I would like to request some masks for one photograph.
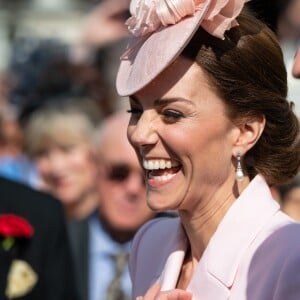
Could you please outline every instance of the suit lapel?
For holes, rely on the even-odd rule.
[[[206,267],[205,260],[201,260],[198,265],[196,272],[193,277],[187,289],[193,293],[193,299],[197,300],[204,299],[208,299],[221,300],[228,299],[229,291],[227,287],[222,284],[208,272]],[[185,255],[187,247],[187,242],[186,238],[178,238],[178,244],[174,243],[170,254],[167,259],[163,269],[160,275],[156,281],[160,283],[162,291],[170,290],[175,288],[180,274],[181,268]],[[184,231],[178,226],[177,237],[184,235]]]
[[[88,299],[88,281],[89,268],[88,264],[89,250],[89,234],[88,217],[87,219],[76,221],[73,220],[68,222],[68,229],[69,233],[72,252],[74,265],[75,265],[75,269],[77,289],[82,299]]]
[[[230,295],[230,290],[233,284],[237,274],[238,268],[245,254],[255,239],[271,218],[279,209],[279,205],[272,199],[269,189],[262,177],[258,176],[254,179],[228,211],[210,241],[200,261],[197,269],[193,277],[188,289],[193,292],[195,299],[207,299],[222,300],[229,299]]]
[[[216,232],[212,238],[206,250],[205,257],[207,265],[207,270],[223,284],[228,287],[232,286],[239,264],[245,253],[261,231],[269,221],[273,215],[278,212],[279,206],[272,198],[269,188],[262,177],[256,176],[229,210],[220,224]]]
[[[163,270],[160,276],[158,281],[160,282],[161,286],[161,290],[166,291],[175,288],[178,280],[181,268],[184,259],[185,253],[185,251],[183,250],[178,249],[171,253],[167,260]]]
[[[162,271],[158,278],[157,278],[156,282],[159,282],[161,286],[161,290],[165,291],[175,288],[177,283],[181,268],[185,255],[187,247],[187,239],[181,224],[179,218],[174,221],[174,226],[172,223],[172,233],[169,238],[166,245],[165,244],[165,249],[171,250],[168,255]]]
[[[257,176],[232,206],[226,214],[209,243],[195,271],[187,290],[192,292],[194,296],[193,298],[198,300],[205,299],[224,300],[230,298],[230,289],[233,283],[240,263],[243,256],[250,245],[261,231],[264,226],[279,209],[279,205],[272,199],[269,189],[262,177]],[[187,242],[185,234],[179,223],[174,230],[176,233],[171,239],[169,246],[169,254],[161,274],[157,280],[161,285],[163,290],[175,289],[187,247]]]

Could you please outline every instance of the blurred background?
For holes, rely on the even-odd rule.
[[[28,158],[24,133],[28,122],[34,113],[50,105],[59,106],[71,102],[86,113],[95,126],[104,118],[119,108],[127,105],[126,100],[120,101],[115,89],[114,83],[120,56],[124,50],[127,31],[124,22],[129,16],[128,8],[130,0],[0,0],[0,174],[15,180],[27,183],[35,187],[39,186],[37,173],[32,162]]]
[[[0,63],[0,67],[2,71],[9,67],[9,63],[12,58],[12,54],[17,41],[26,40],[53,39],[71,45],[77,42],[81,34],[80,29],[83,24],[88,12],[100,1],[90,0],[0,0],[0,52],[1,58]],[[27,43],[20,47],[25,49],[19,49],[23,51],[29,51],[28,47],[35,47],[36,43]]]
[[[291,72],[296,52],[297,52],[300,46],[300,0],[252,0],[246,3],[259,18],[265,22],[276,34],[281,44],[287,70],[289,91],[288,96],[289,100],[294,102],[296,106],[296,112],[299,117],[300,115],[300,81],[292,76]]]

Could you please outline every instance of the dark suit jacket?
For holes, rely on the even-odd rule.
[[[28,220],[34,229],[34,233],[32,237],[24,242],[17,240],[14,247],[6,253],[0,245],[0,300],[6,299],[4,295],[5,288],[7,284],[7,275],[12,259],[20,259],[26,261],[38,275],[38,281],[34,288],[26,295],[14,299],[27,300],[73,300],[77,299],[73,277],[73,269],[63,209],[59,201],[46,194],[35,191],[23,185],[1,178],[0,179],[0,214],[15,214]]]
[[[71,247],[73,258],[73,263],[75,270],[75,277],[76,285],[79,297],[80,300],[89,300],[89,239],[89,230],[88,219],[90,218],[86,218],[82,220],[68,220],[68,230],[70,239]]]

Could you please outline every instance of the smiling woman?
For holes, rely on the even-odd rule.
[[[272,31],[243,8],[244,1],[197,1],[189,0],[152,2],[133,0],[130,8],[132,16],[128,21],[129,28],[136,37],[132,39],[122,59],[117,79],[117,89],[121,95],[130,97],[131,117],[128,128],[128,137],[136,152],[145,172],[148,204],[154,211],[177,210],[180,218],[155,220],[146,224],[135,237],[130,260],[130,267],[133,284],[133,296],[143,300],[161,299],[253,299],[257,300],[274,299],[292,299],[300,296],[300,283],[294,273],[300,272],[293,266],[300,265],[300,243],[298,238],[300,227],[280,211],[279,205],[272,198],[269,186],[285,183],[294,177],[300,165],[299,122],[290,103],[286,100],[287,92],[286,72],[280,47]],[[270,248],[274,249],[269,263],[275,267],[270,274],[267,268],[252,268],[252,258],[261,265],[265,264],[260,254]],[[285,261],[285,248],[278,246],[283,244],[297,250],[291,258]],[[291,292],[290,285],[299,286]]]

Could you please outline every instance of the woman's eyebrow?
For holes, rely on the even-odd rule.
[[[189,100],[184,98],[179,97],[177,98],[168,98],[158,99],[154,100],[154,106],[163,106],[172,103],[177,102],[181,102],[190,105],[194,104]],[[133,96],[129,96],[129,99],[134,102],[136,103],[140,103],[140,101],[137,96],[131,95]]]
[[[180,97],[178,98],[170,98],[158,99],[154,101],[154,105],[156,106],[160,106],[165,105],[176,102],[180,102],[190,105],[192,105],[192,102],[184,98],[180,98]]]

